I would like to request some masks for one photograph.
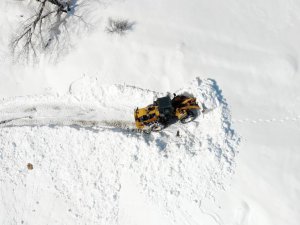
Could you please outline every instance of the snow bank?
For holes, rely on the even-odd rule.
[[[132,131],[133,109],[138,106],[144,106],[152,102],[155,97],[163,94],[126,85],[103,85],[97,79],[85,77],[71,84],[68,94],[60,96],[53,94],[41,96],[28,96],[3,100],[0,105],[0,159],[0,180],[1,184],[0,219],[1,224],[15,223],[40,224],[119,224],[120,218],[120,203],[126,201],[126,196],[131,191],[129,183],[136,183],[136,190],[170,217],[176,220],[175,211],[187,202],[200,207],[202,199],[213,198],[218,190],[225,189],[233,172],[239,139],[232,128],[229,109],[215,80],[196,78],[186,87],[175,93],[191,93],[210,110],[207,114],[198,116],[195,121],[188,124],[174,124],[159,133],[144,134]],[[33,163],[33,171],[26,168],[26,163]],[[175,136],[178,130],[181,137]],[[125,126],[113,126],[120,123]]]

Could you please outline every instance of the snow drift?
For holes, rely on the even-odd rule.
[[[200,207],[202,199],[213,198],[217,191],[226,188],[233,173],[239,139],[232,127],[229,108],[215,80],[197,78],[184,88],[175,92],[192,94],[210,110],[204,115],[200,115],[190,124],[172,124],[161,132],[148,134],[138,133],[133,130],[133,110],[138,106],[144,106],[152,102],[155,97],[163,94],[127,85],[103,85],[95,78],[84,77],[70,85],[69,92],[65,95],[50,94],[41,96],[32,96],[18,97],[2,100],[0,104],[0,186],[1,190],[0,213],[0,223],[51,224],[118,224],[121,216],[120,205],[125,203],[128,192],[132,191],[130,184],[135,184],[135,189],[170,217],[177,220],[174,211],[188,202]],[[26,163],[33,163],[33,171],[26,168]],[[178,130],[181,137],[176,136]]]

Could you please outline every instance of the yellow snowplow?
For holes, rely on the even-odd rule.
[[[195,110],[201,109],[200,108],[196,101],[196,98],[183,95],[176,96],[175,93],[173,99],[171,100],[170,96],[166,96],[161,98],[157,98],[157,99],[154,103],[143,108],[138,108],[134,111],[135,123],[137,129],[147,131],[160,131],[174,120],[178,120],[182,122],[182,123],[186,123],[191,121],[195,119],[196,115]]]

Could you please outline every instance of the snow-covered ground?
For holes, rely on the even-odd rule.
[[[160,133],[144,134],[132,130],[132,113],[134,106],[143,104],[145,99],[150,101],[158,93],[124,85],[102,86],[94,79],[85,78],[71,85],[69,94],[61,96],[23,97],[3,101],[1,105],[1,115],[2,127],[0,136],[2,165],[2,193],[9,189],[15,190],[14,194],[2,197],[2,208],[7,216],[3,218],[2,223],[25,221],[29,224],[39,220],[41,224],[47,217],[51,223],[62,223],[57,217],[61,211],[65,212],[63,224],[81,223],[114,224],[125,219],[120,212],[127,209],[120,206],[131,203],[131,199],[126,196],[132,192],[131,185],[136,182],[135,188],[150,201],[164,209],[164,213],[170,214],[170,218],[178,221],[176,214],[179,208],[186,208],[185,201],[198,207],[205,198],[213,198],[215,192],[228,186],[228,179],[234,171],[236,150],[239,140],[232,129],[228,108],[215,81],[195,79],[191,85],[176,93],[191,93],[210,110],[207,114],[201,115],[188,125],[173,124]],[[34,165],[34,170],[29,172],[25,166],[27,160]],[[181,137],[175,136],[178,130]],[[51,214],[47,209],[51,208]]]
[[[62,55],[55,64],[42,57],[36,66],[15,64],[9,54],[9,41],[22,18],[28,14],[26,8],[29,1],[11,1],[5,0],[0,2],[0,94],[1,98],[0,113],[1,120],[0,129],[0,218],[1,224],[204,224],[238,225],[257,224],[267,225],[298,224],[300,217],[300,151],[300,111],[299,70],[300,2],[296,0],[210,1],[197,0],[183,1],[176,0],[156,1],[139,0],[113,1],[93,1],[93,9],[87,18],[93,27],[88,33],[73,35],[71,39],[73,47],[66,55]],[[200,102],[204,101],[213,110],[187,125],[174,124],[159,134],[155,133],[148,136],[131,131],[133,119],[132,112],[135,107],[150,104],[155,96],[179,90],[194,94]],[[108,18],[125,19],[135,23],[133,29],[122,36],[105,33]],[[33,163],[33,171],[26,168],[27,163]],[[180,130],[181,138],[176,137],[176,130]]]

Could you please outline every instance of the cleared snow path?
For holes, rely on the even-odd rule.
[[[216,82],[209,79],[202,80],[198,77],[186,87],[176,92],[192,94],[211,111],[207,114],[198,116],[195,121],[185,125],[176,123],[159,133],[148,134],[129,132],[133,124],[133,109],[138,106],[142,107],[152,102],[155,97],[163,94],[126,85],[103,85],[95,79],[86,77],[71,84],[68,95],[61,96],[54,95],[38,96],[30,96],[7,99],[0,102],[0,173],[0,224],[7,224],[12,222],[30,224],[34,223],[65,224],[119,224],[121,214],[119,205],[124,203],[131,182],[137,183],[137,190],[176,221],[175,211],[183,207],[186,202],[201,206],[201,201],[206,198],[213,198],[216,191],[226,188],[234,168],[239,139],[232,128],[229,109]],[[33,163],[33,170],[26,170],[27,163]],[[181,137],[175,136],[178,130]]]

